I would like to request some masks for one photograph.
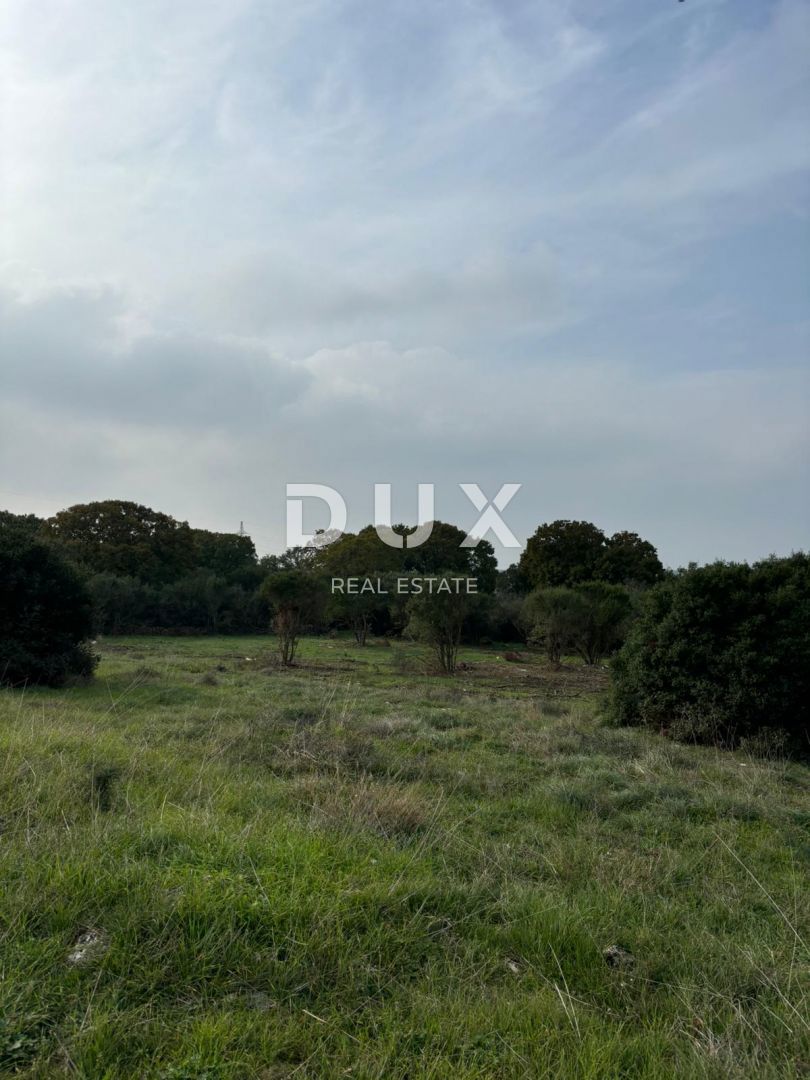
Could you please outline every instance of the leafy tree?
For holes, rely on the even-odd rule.
[[[807,751],[807,730],[810,717],[810,556],[800,553],[785,559],[772,558],[753,565],[718,562],[681,571],[643,596],[641,614],[614,662],[614,679],[611,714],[618,723],[652,725],[678,736],[730,746],[765,729],[782,729]]]
[[[327,608],[329,616],[345,624],[351,630],[358,645],[365,647],[370,629],[388,609],[388,596],[379,594],[375,591],[359,591],[355,594],[344,591],[333,592],[330,596]]]
[[[469,575],[477,579],[479,593],[484,594],[495,592],[498,577],[497,560],[492,544],[485,540],[480,540],[475,548],[468,549],[468,559]]]
[[[594,665],[612,652],[622,641],[628,627],[632,611],[632,604],[628,592],[620,586],[600,581],[582,583],[573,589],[575,618],[571,636],[571,644],[579,656],[589,665]]]
[[[169,516],[132,502],[110,500],[74,506],[47,520],[46,528],[50,536],[72,560],[96,573],[105,572],[137,578],[153,584],[162,584],[172,581],[194,569],[196,554],[193,533],[187,524],[178,522]]]
[[[31,682],[60,686],[71,676],[90,676],[97,661],[85,643],[92,633],[92,602],[78,571],[51,547],[36,538],[26,523],[10,523],[6,519],[0,525],[0,683],[15,685]]]
[[[360,577],[373,576],[402,569],[403,559],[400,551],[385,544],[378,536],[373,526],[367,526],[357,534],[345,533],[333,543],[316,551],[314,561],[319,571],[331,577]]]
[[[550,660],[558,664],[564,651],[573,650],[589,665],[596,664],[620,644],[626,631],[632,610],[630,596],[622,587],[599,581],[583,583],[572,588],[537,589],[526,599],[522,619],[529,627],[531,640],[543,644]]]
[[[287,549],[281,555],[265,555],[259,561],[259,566],[264,576],[285,571],[312,569],[318,556],[319,548],[311,545],[302,546],[298,545]]]
[[[498,592],[492,599],[493,601],[487,612],[487,624],[482,636],[488,637],[490,641],[510,643],[526,641],[526,628],[522,615],[525,598],[519,595],[508,592]]]
[[[92,575],[86,581],[93,604],[94,616],[94,633],[99,634],[119,634],[137,632],[151,626],[160,625],[159,612],[159,591],[132,577],[124,577],[109,573]]]
[[[7,526],[12,526],[29,534],[35,536],[41,532],[45,523],[44,520],[32,514],[20,515],[4,510],[0,510],[0,528]]]
[[[220,628],[220,616],[228,595],[229,587],[225,579],[204,570],[200,570],[163,587],[160,593],[161,625],[170,627],[199,630],[205,633],[217,633]]]
[[[280,659],[284,666],[292,666],[302,629],[317,617],[326,595],[324,581],[312,573],[301,570],[289,570],[272,574],[267,577],[261,589],[262,595],[274,607],[273,627],[277,636]]]
[[[254,582],[257,569],[257,558],[254,543],[250,537],[234,533],[220,533],[194,528],[191,532],[195,547],[195,563],[197,567],[229,582],[249,583]]]
[[[603,553],[597,564],[596,577],[604,581],[619,585],[648,587],[664,578],[664,570],[654,546],[648,541],[643,540],[638,534],[626,531],[616,533],[608,539]]]
[[[479,592],[494,591],[497,574],[497,562],[492,545],[483,539],[475,548],[464,548],[460,546],[466,535],[464,531],[450,524],[435,520],[430,536],[423,544],[413,548],[395,548],[386,544],[379,538],[373,525],[369,525],[356,534],[346,533],[333,543],[320,549],[315,556],[315,566],[331,576],[372,576],[383,573],[436,575],[440,572],[477,578]],[[402,525],[396,525],[393,530],[405,536],[412,530]]]
[[[503,595],[524,596],[532,589],[519,565],[515,563],[498,572],[496,580],[496,593]]]
[[[452,676],[457,668],[458,651],[465,622],[470,616],[478,601],[478,597],[464,592],[450,592],[432,593],[424,592],[411,597],[409,604],[410,619],[409,624],[417,637],[431,646],[442,670]],[[443,571],[439,576],[452,576],[452,571]]]
[[[572,590],[564,587],[537,588],[527,598],[523,606],[522,618],[529,631],[529,641],[542,646],[549,660],[556,665],[560,663],[563,653],[570,645],[580,613],[577,599]]]
[[[607,540],[601,529],[589,522],[581,521],[558,520],[540,526],[529,540],[518,564],[519,571],[532,587],[552,587],[567,586],[594,579]]]
[[[588,581],[600,580],[628,586],[648,586],[663,578],[664,571],[653,545],[631,532],[619,532],[609,538],[593,523],[582,521],[559,520],[540,526],[529,540],[519,562],[515,579],[528,583],[530,587],[573,586]]]

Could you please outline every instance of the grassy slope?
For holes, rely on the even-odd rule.
[[[423,676],[415,647],[355,649],[343,642],[307,642],[299,671],[267,670],[268,639],[121,639],[108,643],[95,686],[0,694],[0,964],[0,1073],[119,1080],[129,1077],[501,1077],[795,1076],[807,1061],[807,925],[801,899],[807,864],[810,777],[805,767],[673,745],[647,733],[599,727],[594,677],[580,670],[553,676],[537,663],[499,664],[471,651],[472,668],[453,680]],[[79,936],[90,929],[100,936],[79,964],[67,959]],[[610,968],[601,953],[615,943],[632,953],[635,964]],[[92,799],[89,769],[119,774]]]

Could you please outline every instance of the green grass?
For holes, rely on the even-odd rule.
[[[299,668],[284,672],[272,665],[271,639],[109,639],[94,684],[61,691],[37,689],[0,693],[0,1075],[72,1076],[103,1080],[255,1077],[472,1078],[546,1077],[799,1077],[809,1068],[807,880],[810,772],[799,764],[675,745],[646,732],[605,728],[598,717],[604,674],[572,665],[553,673],[534,656],[510,665],[493,650],[466,650],[456,679],[432,676],[425,652],[412,645],[354,647],[345,640],[305,640]],[[616,944],[633,958],[610,967],[602,953]]]

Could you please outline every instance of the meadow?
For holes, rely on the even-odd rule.
[[[95,681],[63,690],[39,688],[0,691],[0,1074],[30,1077],[77,1076],[92,1080],[358,1077],[385,1080],[545,1077],[800,1077],[809,1070],[807,881],[810,772],[802,763],[677,744],[647,730],[607,727],[601,716],[608,673],[567,660],[558,671],[528,651],[511,663],[495,648],[462,649],[455,679],[432,674],[428,653],[413,643],[354,645],[345,638],[304,639],[295,668],[276,666],[272,638],[106,638]]]

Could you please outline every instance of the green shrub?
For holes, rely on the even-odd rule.
[[[807,747],[808,715],[810,711],[810,556],[797,554],[787,558],[771,558],[754,565],[721,563],[682,571],[644,596],[640,616],[614,663],[614,682],[610,711],[617,723],[654,725],[677,737],[731,747],[767,728],[785,731],[794,743]]]
[[[573,588],[541,588],[534,591],[526,600],[523,611],[523,620],[530,628],[530,640],[543,646],[550,660],[557,663],[564,651],[573,650],[589,665],[596,664],[620,644],[628,626],[632,607],[629,594],[620,586],[597,581],[583,583]]]
[[[0,522],[0,683],[13,685],[40,683],[56,686],[61,685],[70,677],[85,677],[91,674],[97,661],[85,643],[91,634],[93,613],[90,596],[77,570],[49,545],[37,539],[30,530],[6,519]]]

